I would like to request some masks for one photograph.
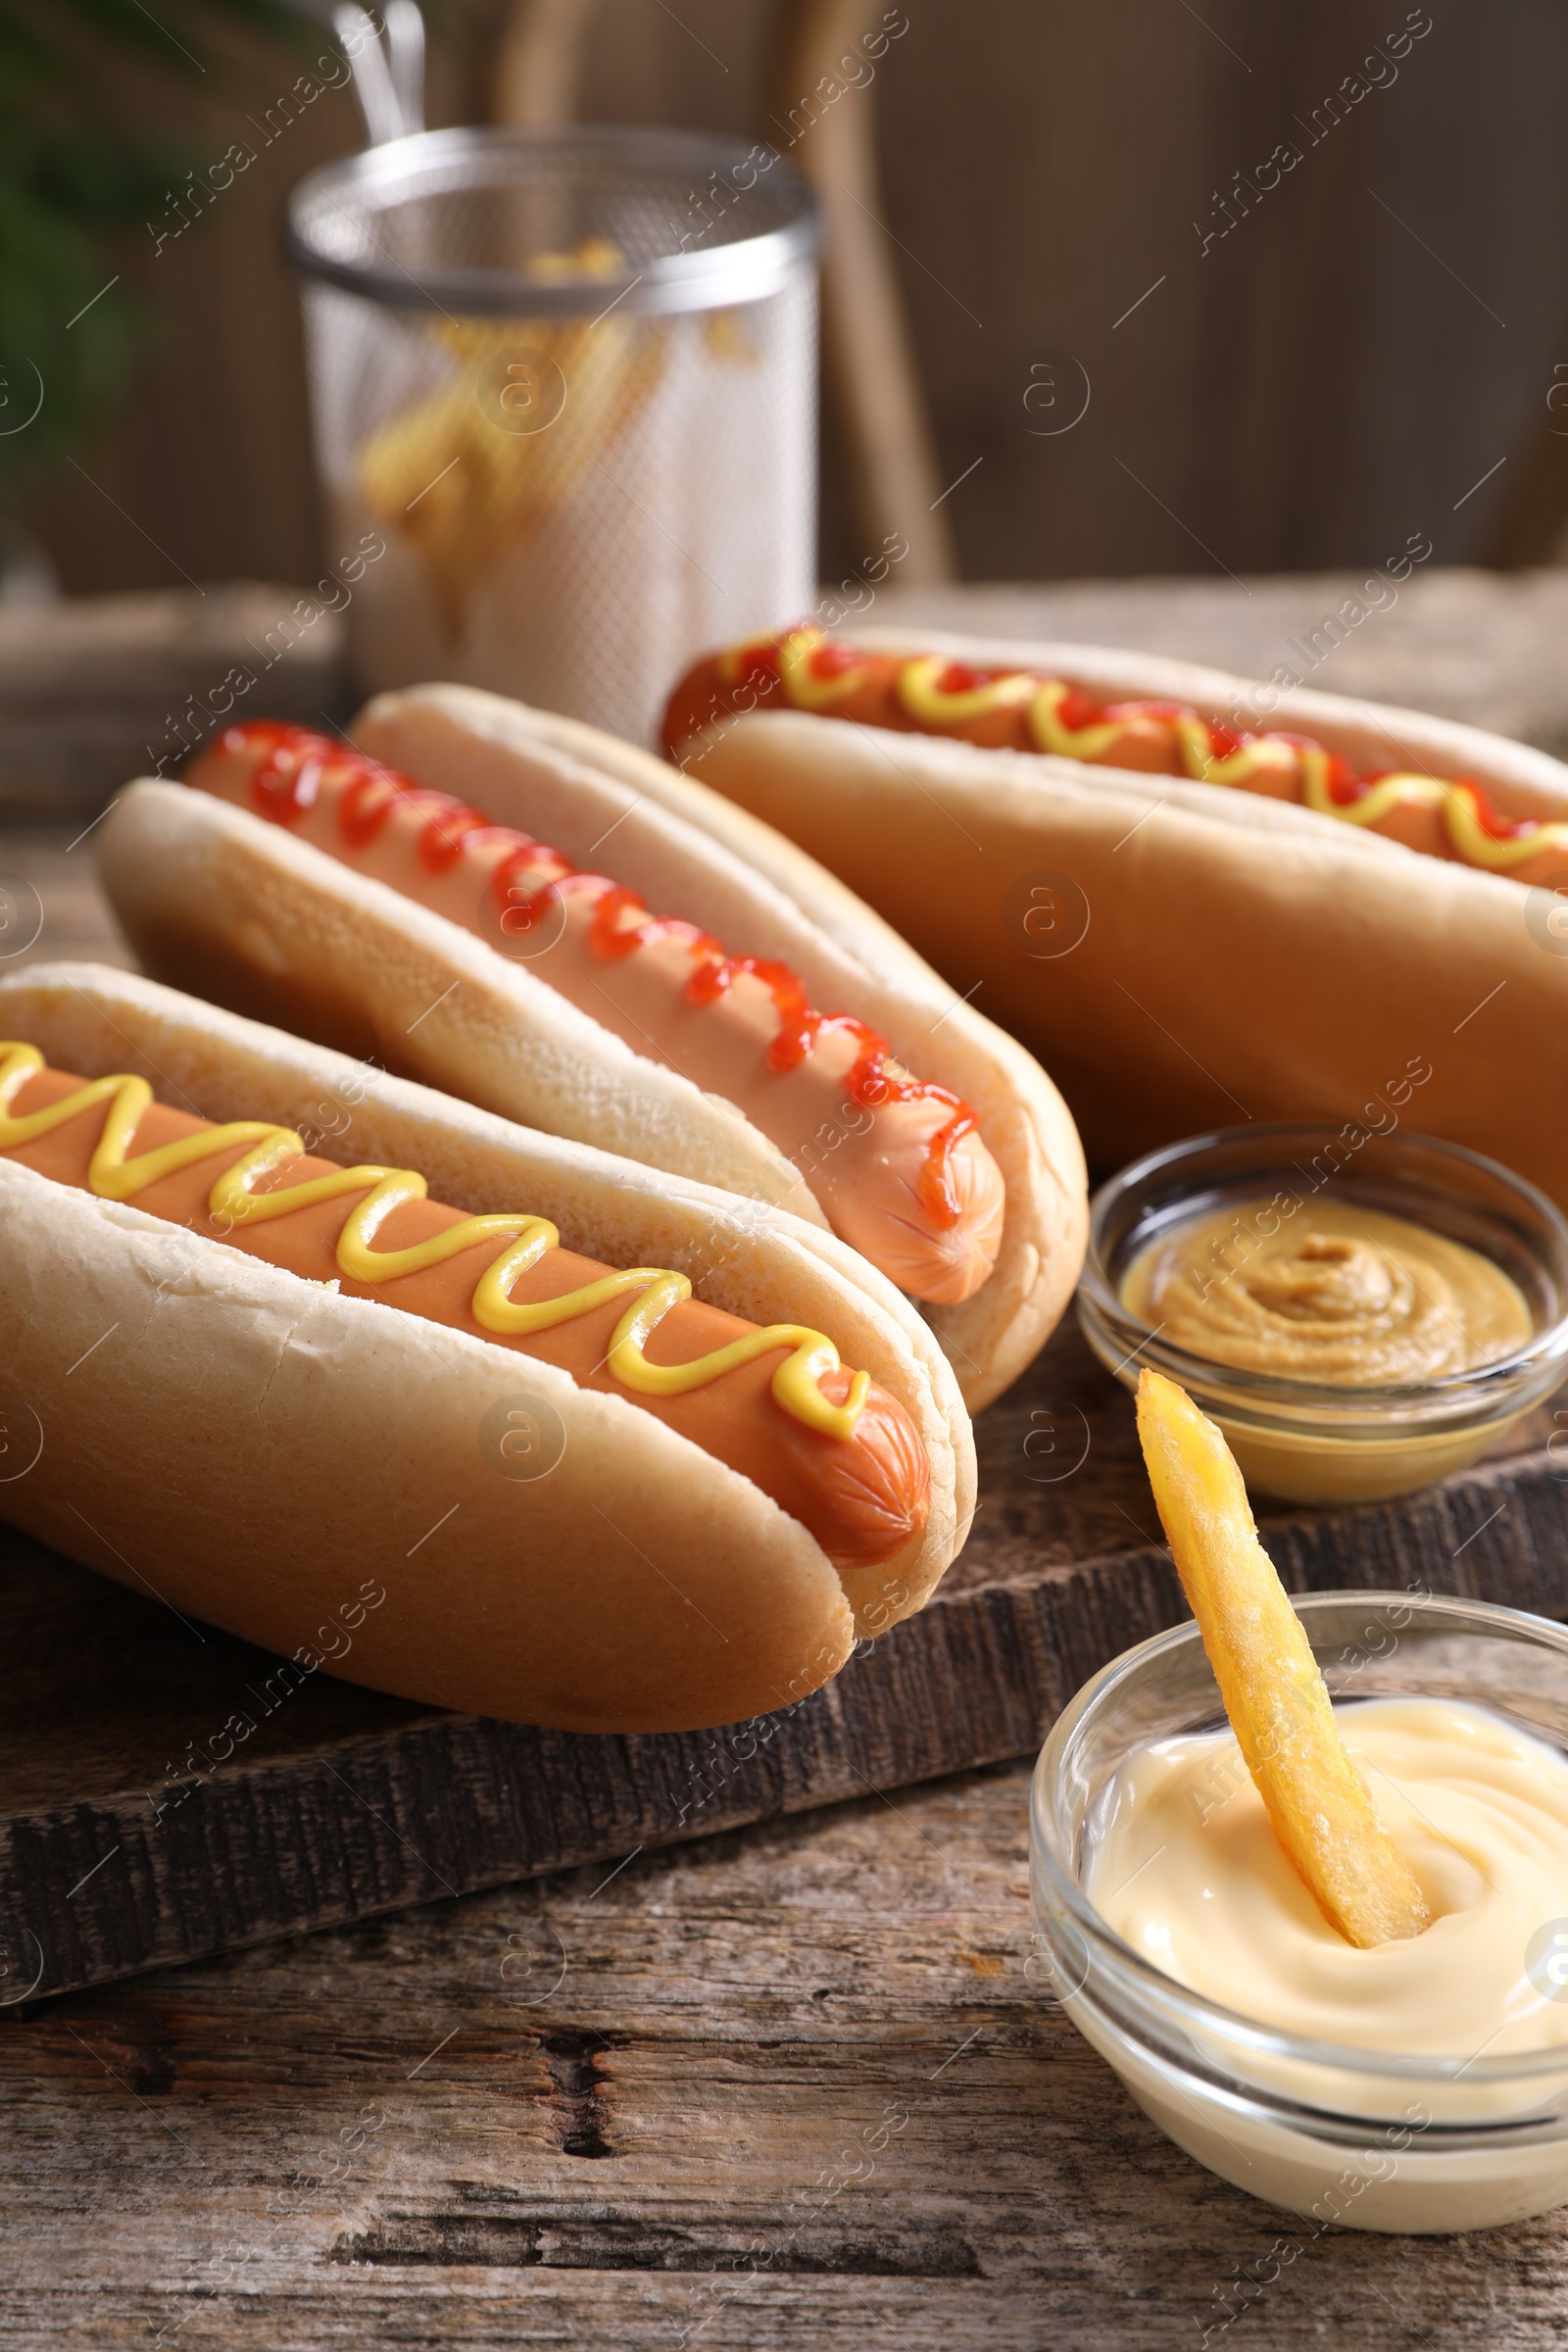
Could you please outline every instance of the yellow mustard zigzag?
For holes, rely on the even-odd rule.
[[[154,1099],[146,1080],[126,1073],[93,1080],[39,1111],[17,1116],[11,1106],[19,1091],[45,1063],[30,1045],[0,1040],[0,1152],[27,1144],[103,1102],[110,1105],[89,1165],[88,1188],[100,1198],[122,1201],[199,1161],[246,1145],[253,1147],[218,1178],[209,1195],[209,1214],[225,1227],[273,1219],[355,1191],[367,1195],[349,1211],[335,1247],[340,1274],[370,1286],[430,1268],[491,1239],[505,1244],[471,1294],[471,1311],[482,1328],[501,1337],[518,1337],[557,1327],[632,1291],[639,1293],[615,1326],[607,1360],[613,1377],[636,1394],[665,1397],[690,1393],[780,1347],[792,1350],[771,1377],[773,1398],[793,1417],[825,1436],[849,1440],[864,1406],[870,1376],[856,1371],[846,1403],[834,1406],[821,1391],[821,1378],[841,1368],[837,1348],[823,1333],[796,1324],[771,1324],[686,1363],[655,1366],[646,1360],[646,1345],[666,1313],[692,1296],[689,1278],[668,1269],[638,1268],[614,1272],[562,1297],[529,1304],[512,1300],[510,1287],[559,1243],[559,1230],[546,1219],[526,1214],[475,1215],[408,1249],[378,1250],[372,1246],[377,1229],[399,1204],[427,1196],[426,1178],[416,1172],[363,1164],[264,1194],[251,1190],[260,1179],[306,1152],[298,1133],[262,1120],[227,1122],[129,1157],[134,1132]]]
[[[1329,789],[1330,758],[1326,751],[1285,736],[1250,736],[1227,755],[1214,752],[1207,723],[1197,712],[1165,711],[1186,774],[1194,780],[1243,788],[1271,774],[1289,788],[1300,773],[1303,805],[1320,814],[1369,829],[1401,806],[1436,808],[1458,859],[1488,870],[1504,873],[1549,851],[1568,851],[1568,823],[1541,819],[1516,836],[1498,839],[1481,822],[1476,788],[1465,782],[1403,772],[1382,776],[1348,804],[1336,800]],[[1072,690],[1066,683],[1023,671],[1000,673],[981,685],[948,691],[939,683],[951,664],[946,655],[908,659],[899,668],[896,690],[902,706],[918,726],[959,727],[996,710],[1027,707],[1027,726],[1039,751],[1082,761],[1100,760],[1128,731],[1129,718],[1101,718],[1073,728],[1059,714]],[[796,707],[827,712],[854,694],[868,672],[863,662],[819,679],[811,672],[811,656],[826,639],[820,628],[806,625],[776,644],[785,695]],[[764,637],[731,649],[724,675],[738,677],[740,661],[751,647],[775,644]]]

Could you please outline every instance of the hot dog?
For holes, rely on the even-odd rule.
[[[929,1476],[909,1418],[884,1391],[841,1368],[825,1336],[782,1325],[771,1351],[754,1355],[759,1327],[690,1298],[687,1279],[654,1268],[617,1281],[613,1269],[559,1249],[554,1227],[533,1217],[475,1219],[428,1199],[416,1172],[342,1167],[304,1152],[297,1135],[279,1125],[259,1140],[160,1103],[134,1075],[92,1084],[45,1065],[34,1047],[0,1042],[0,1155],[65,1184],[117,1200],[356,1298],[373,1298],[563,1367],[580,1385],[627,1396],[749,1478],[809,1531],[838,1569],[880,1566],[922,1531],[928,1507]],[[565,1319],[518,1332],[496,1320],[539,1301],[571,1301]],[[657,1362],[638,1331],[617,1349],[617,1333],[658,1293]],[[484,1286],[511,1244],[529,1250],[485,1312]],[[676,1366],[695,1379],[690,1390],[647,1388],[649,1373]],[[259,1180],[225,1190],[223,1178],[261,1158]],[[177,1146],[205,1138],[201,1157],[181,1163]],[[460,1228],[466,1243],[454,1257],[434,1252]],[[107,1121],[122,1127],[106,1162]]]
[[[946,1361],[885,1283],[876,1300],[844,1247],[793,1220],[579,1148],[541,1138],[355,1065],[141,981],[81,967],[44,967],[0,984],[0,1325],[9,1347],[8,1402],[39,1423],[39,1459],[5,1491],[8,1515],[70,1551],[251,1638],[290,1648],[310,1632],[311,1583],[373,1557],[393,1602],[344,1671],[412,1695],[582,1729],[696,1728],[787,1702],[835,1672],[861,1628],[917,1607],[956,1546],[973,1471]],[[492,1402],[522,1394],[521,1418],[557,1431],[561,1459],[522,1477],[479,1435]],[[351,1102],[329,1160],[299,1131]],[[422,1541],[444,1514],[469,1523],[446,1564]],[[391,1396],[402,1430],[391,1451],[377,1419]],[[621,1245],[605,1256],[576,1245],[599,1229]],[[674,1259],[704,1257],[706,1298]],[[431,1200],[427,1171],[469,1206]],[[456,1402],[466,1445],[442,1445]],[[81,1331],[101,1315],[102,1340],[83,1357]]]
[[[661,729],[666,754],[675,759],[711,723],[750,710],[798,710],[891,731],[921,733],[973,744],[1237,789],[1302,807],[1415,849],[1535,886],[1568,883],[1568,815],[1501,814],[1491,790],[1473,777],[1450,778],[1397,766],[1358,774],[1349,760],[1309,734],[1220,722],[1190,702],[1129,699],[1105,702],[1048,669],[956,660],[942,652],[902,655],[836,640],[812,625],[735,646],[699,662],[675,687]]]
[[[1260,685],[1138,653],[877,632],[838,645],[803,630],[710,659],[675,688],[664,731],[680,765],[825,860],[1054,1069],[1097,1163],[1106,1167],[1195,1130],[1268,1118],[1330,1117],[1369,1131],[1402,1121],[1502,1158],[1568,1202],[1568,771],[1541,752],[1417,713],[1353,703],[1274,680]]]
[[[602,874],[578,872],[559,851],[323,736],[297,726],[251,724],[227,728],[188,771],[187,783],[287,827],[300,839],[509,952],[637,1051],[651,1048],[734,1102],[781,1150],[816,1128],[847,1098],[865,1112],[865,1122],[822,1166],[812,1189],[833,1229],[917,1299],[954,1304],[973,1295],[993,1271],[1004,1226],[1004,1184],[970,1107],[946,1088],[892,1071],[887,1042],[853,1015],[822,1016],[809,1004],[798,975],[777,959],[730,956],[699,924],[651,916],[643,899]]]
[[[1061,1312],[1081,1257],[1085,1189],[1075,1133],[1046,1074],[809,861],[646,755],[583,727],[468,690],[437,688],[378,699],[352,724],[349,743],[256,721],[226,730],[179,786],[135,785],[101,827],[99,858],[107,888],[145,964],[159,976],[407,1070],[511,1116],[782,1204],[828,1226],[927,1308],[975,1410],[1028,1362]]]

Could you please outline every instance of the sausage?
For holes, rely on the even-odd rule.
[[[808,628],[748,643],[703,659],[677,683],[661,726],[663,755],[679,766],[727,717],[767,709],[802,710],[891,731],[941,733],[989,749],[1038,752],[1048,749],[1031,728],[1031,709],[1040,680],[1032,673],[1007,673],[1002,692],[990,691],[1004,673],[986,672],[935,658],[916,665],[906,658],[841,643]],[[1093,743],[1068,755],[1141,772],[1171,773],[1172,742],[1169,726],[1153,706],[1124,705]],[[1083,697],[1063,688],[1061,718],[1064,733],[1107,718]],[[906,691],[917,665],[926,686],[923,698]]]
[[[514,1338],[486,1327],[473,1312],[476,1288],[501,1247],[494,1232],[437,1264],[369,1282],[345,1273],[338,1250],[346,1221],[382,1171],[366,1171],[367,1184],[255,1222],[212,1206],[215,1182],[257,1148],[253,1135],[172,1173],[117,1194],[137,1208],[315,1281],[560,1365],[582,1386],[625,1396],[747,1477],[808,1530],[838,1569],[872,1567],[892,1558],[923,1529],[930,1509],[930,1471],[916,1432],[903,1405],[873,1382],[847,1437],[812,1428],[778,1401],[771,1385],[792,1348],[785,1343],[682,1394],[660,1396],[630,1390],[609,1367],[612,1337],[631,1300],[624,1292],[547,1329]],[[95,1192],[91,1165],[112,1111],[101,1088],[96,1101],[30,1140],[14,1140],[0,1152],[62,1184]],[[749,1336],[758,1327],[690,1297],[669,1308],[645,1342],[649,1365],[684,1364]],[[541,1246],[541,1253],[505,1286],[514,1305],[560,1298],[599,1281],[613,1270],[564,1249]],[[423,1198],[406,1196],[374,1229],[373,1250],[402,1251],[466,1222],[463,1211]],[[136,1119],[127,1157],[211,1130],[214,1123],[152,1101]],[[42,1111],[86,1084],[69,1073],[44,1067],[6,1089],[12,1119]],[[254,1198],[339,1173],[326,1159],[299,1153],[297,1136],[288,1154],[249,1187]],[[819,1374],[816,1385],[831,1406],[845,1406],[864,1378],[842,1367]]]
[[[716,940],[682,919],[651,917],[644,902],[604,875],[577,871],[556,851],[323,736],[278,723],[229,727],[187,772],[187,783],[284,824],[311,845],[446,916],[528,967],[638,1052],[655,1055],[734,1103],[801,1168],[835,1231],[914,1298],[956,1304],[979,1290],[995,1266],[1005,1210],[1004,1182],[968,1107],[947,1090],[902,1071],[875,1031],[851,1016],[818,1014],[783,963],[728,955]]]
[[[909,658],[848,645],[808,626],[705,657],[676,684],[661,730],[666,758],[683,766],[732,715],[771,709],[811,712],[880,729],[944,735],[984,748],[1055,755],[1098,765],[1211,782],[1289,801],[1396,840],[1423,854],[1468,864],[1534,886],[1568,883],[1568,823],[1532,816],[1509,818],[1476,781],[1401,772],[1356,777],[1346,760],[1305,735],[1239,733],[1181,704],[1128,701],[1102,706],[1045,671],[973,667],[939,655]]]

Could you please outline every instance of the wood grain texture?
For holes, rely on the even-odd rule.
[[[0,2034],[0,2070],[10,2126],[0,2149],[9,2254],[0,2345],[116,2352],[135,2341],[208,2352],[249,2345],[703,2347],[703,2352],[860,2344],[892,2352],[1177,2352],[1193,2344],[1297,2347],[1557,2346],[1568,2278],[1562,2224],[1547,2220],[1476,2238],[1390,2239],[1305,2227],[1245,2198],[1187,2161],[1135,2107],[1033,1981],[1027,1896],[1024,1766],[635,1858],[612,1878],[600,1867],[41,2005]]]
[[[858,542],[870,550],[904,543],[903,577],[913,584],[952,583],[956,577],[955,547],[943,502],[935,445],[898,280],[895,251],[883,224],[885,205],[877,174],[874,100],[868,95],[875,65],[855,46],[864,27],[861,0],[789,0],[783,23],[784,45],[769,125],[771,137],[788,139],[790,157],[816,196],[822,222],[821,287],[824,374],[844,450]]]
[[[243,716],[254,710],[318,725],[349,716],[343,631],[336,610],[349,593],[335,577],[315,597],[308,590],[259,583],[68,600],[58,605],[0,607],[0,824],[72,821],[69,838],[77,833],[129,778],[151,772],[176,772],[188,751],[211,735],[230,711]]]

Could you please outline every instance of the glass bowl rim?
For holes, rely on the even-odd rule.
[[[1140,1666],[1164,1652],[1201,1641],[1197,1621],[1192,1619],[1144,1640],[1105,1664],[1082,1686],[1053,1723],[1030,1780],[1030,1868],[1032,1907],[1038,1920],[1042,1875],[1090,1951],[1102,1953],[1112,1969],[1157,1999],[1187,2032],[1347,2075],[1442,2083],[1464,2075],[1479,2082],[1526,2082],[1542,2075],[1568,2076],[1568,2043],[1486,2060],[1462,2060],[1422,2053],[1391,2053],[1298,2036],[1225,2006],[1161,1971],[1122,1939],[1089,1901],[1076,1873],[1059,1856],[1048,1810],[1054,1775],[1068,1741],[1093,1707],[1113,1693]],[[1568,1627],[1535,1613],[1452,1594],[1413,1594],[1396,1588],[1340,1588],[1289,1596],[1304,1623],[1328,1606],[1400,1605],[1516,1637],[1521,1628],[1536,1646],[1554,1649],[1568,1660]],[[1247,2097],[1277,2098],[1280,2094],[1237,2077],[1237,2085]],[[1143,2037],[1106,2011],[1118,2036],[1137,2045]],[[1329,2116],[1335,2111],[1293,2100],[1305,2113]],[[1516,2119],[1496,2129],[1521,2129],[1531,2119]],[[1216,1686],[1215,1709],[1224,1716]],[[1473,2124],[1448,2129],[1487,2129]]]
[[[298,181],[288,200],[285,239],[288,258],[300,273],[395,310],[433,310],[520,319],[592,316],[612,308],[622,315],[662,316],[734,306],[777,293],[819,249],[820,225],[816,200],[793,165],[766,144],[662,126],[573,123],[543,127],[474,126],[416,132],[321,165]],[[777,217],[753,233],[656,258],[615,277],[538,286],[515,270],[437,266],[416,272],[392,260],[349,260],[325,250],[314,231],[321,207],[353,194],[373,213],[393,189],[409,200],[421,194],[421,183],[467,162],[475,167],[474,188],[502,183],[495,175],[510,155],[547,155],[553,151],[583,159],[684,174],[732,173],[763,152],[774,158],[765,171]]]
[[[1488,1363],[1428,1380],[1402,1383],[1333,1384],[1232,1366],[1158,1339],[1156,1329],[1128,1308],[1108,1279],[1102,1245],[1107,1217],[1126,1196],[1157,1174],[1222,1146],[1254,1141],[1265,1147],[1289,1136],[1328,1138],[1340,1135],[1346,1122],[1292,1120],[1207,1130],[1144,1154],[1105,1180],[1092,1195],[1086,1254],[1076,1295],[1080,1319],[1092,1313],[1121,1338],[1136,1332],[1127,1359],[1156,1362],[1184,1385],[1207,1393],[1222,1388],[1240,1402],[1293,1404],[1339,1424],[1384,1407],[1454,1404],[1544,1376],[1568,1354],[1568,1219],[1537,1185],[1489,1155],[1420,1131],[1396,1131],[1400,1141],[1482,1172],[1518,1197],[1544,1223],[1559,1252],[1563,1302],[1555,1319],[1542,1327],[1525,1347]]]

